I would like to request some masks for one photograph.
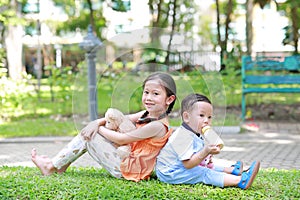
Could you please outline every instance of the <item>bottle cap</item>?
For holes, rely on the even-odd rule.
[[[202,129],[202,133],[203,133],[209,129],[211,128],[211,127],[207,125],[208,126],[204,126]]]

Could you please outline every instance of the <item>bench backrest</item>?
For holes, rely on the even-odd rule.
[[[283,57],[273,57],[267,56],[269,57],[262,56],[258,56],[260,57],[253,58],[250,56],[243,56],[242,61],[242,69],[247,70],[260,70],[265,71],[269,70],[273,71],[280,70],[295,71],[300,70],[300,55],[296,55],[294,56],[290,56],[282,58]]]
[[[285,59],[283,65],[284,68],[288,70],[299,71],[300,69],[300,55],[293,55],[295,56],[291,56],[285,57]]]
[[[300,74],[295,72],[300,71],[300,56],[289,56],[284,58],[280,57],[257,57],[253,59],[251,56],[243,56],[242,61],[242,83],[245,84],[300,84]]]

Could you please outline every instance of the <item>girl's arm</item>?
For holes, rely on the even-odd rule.
[[[125,133],[121,133],[114,131],[108,129],[103,126],[99,127],[99,134],[100,134],[109,140],[119,145],[123,145],[142,140],[149,138],[158,138],[164,136],[167,132],[167,127],[162,123],[158,121],[153,121],[142,127],[132,131]]]
[[[189,169],[194,167],[200,164],[202,160],[206,158],[209,154],[218,154],[220,152],[220,148],[214,145],[208,145],[210,146],[205,146],[202,150],[192,155],[192,157],[190,159],[182,161],[185,168]]]
[[[86,140],[90,140],[96,133],[97,135],[98,129],[98,127],[101,126],[105,125],[106,120],[104,119],[106,118],[102,118],[92,121],[86,126],[82,129],[80,133],[82,137]]]
[[[90,122],[87,126],[82,129],[80,133],[85,140],[89,140],[94,137],[94,135],[98,133],[98,130],[99,126],[104,126],[106,122],[105,118],[101,118]],[[128,118],[133,122],[134,122],[139,119],[138,118],[142,116],[142,114],[146,111],[140,111],[140,112],[133,114],[127,115]]]
[[[140,112],[132,114],[125,115],[130,119],[130,122],[131,120],[134,124],[145,112],[146,111],[140,111]]]

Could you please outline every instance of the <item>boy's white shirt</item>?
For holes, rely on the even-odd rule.
[[[166,172],[172,169],[184,168],[182,161],[185,160],[190,159],[194,153],[198,152],[200,150],[204,147],[204,142],[197,136],[192,132],[181,126],[180,126],[173,132],[169,139],[167,143],[163,148],[157,158],[157,166],[156,164],[157,170],[158,170],[162,172]]]
[[[181,126],[180,127],[176,129],[176,131],[172,134],[170,138],[169,137],[170,144],[178,156],[181,161],[184,160],[190,159],[193,154],[195,153],[193,150],[194,133],[193,133],[190,131]]]

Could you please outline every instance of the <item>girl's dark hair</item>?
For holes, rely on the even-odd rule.
[[[191,93],[193,94],[190,94],[183,99],[181,103],[181,116],[183,116],[183,112],[187,111],[192,109],[193,105],[197,102],[206,102],[210,104],[211,104],[211,101],[208,99],[209,98],[201,94],[195,93]]]
[[[156,72],[151,74],[144,80],[142,88],[143,87],[144,89],[146,82],[147,82],[151,80],[156,80],[165,88],[167,95],[167,97],[169,97],[173,95],[175,96],[175,100],[169,105],[167,110],[165,114],[163,115],[168,115],[172,110],[174,106],[176,99],[177,99],[176,94],[176,85],[174,80],[171,75],[161,72]],[[141,118],[143,118],[147,116],[148,115],[148,111],[146,111]]]

